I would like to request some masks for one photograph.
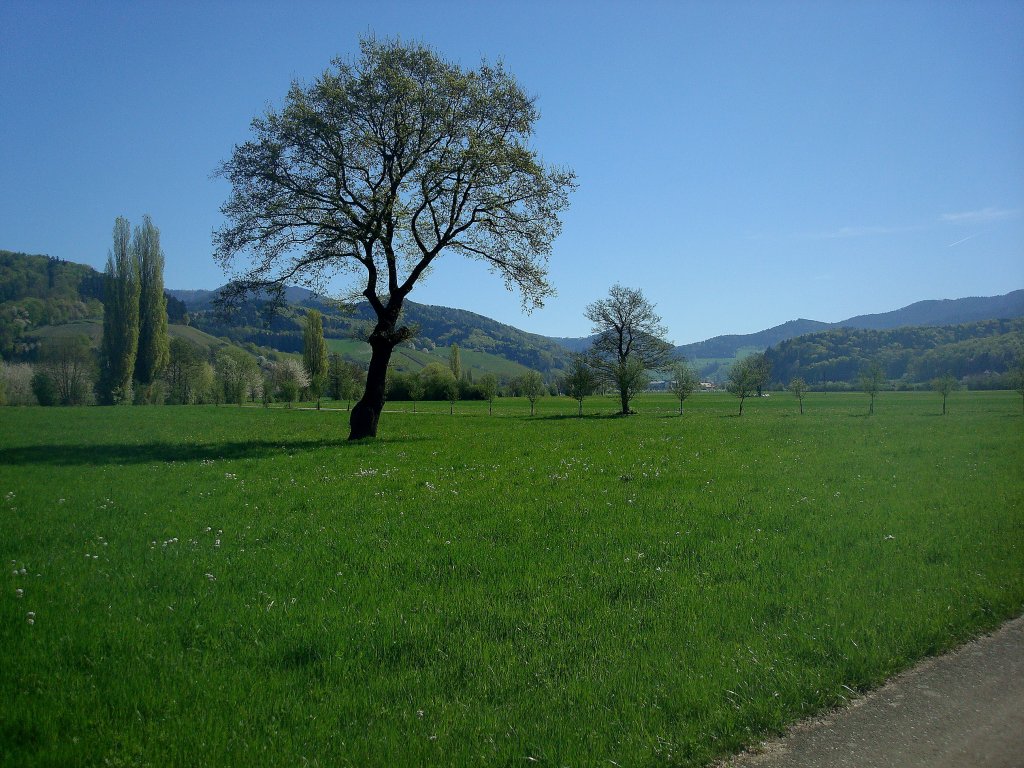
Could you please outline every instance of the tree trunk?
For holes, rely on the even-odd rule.
[[[743,406],[744,402],[744,398],[742,397],[740,398],[739,409],[739,416],[742,416]]]
[[[383,333],[379,322],[369,340],[372,350],[364,394],[351,410],[350,417],[350,431],[349,440],[357,440],[369,437],[376,437],[378,420],[385,404],[385,390],[387,371],[391,355],[395,344],[390,342],[386,333]]]
[[[579,406],[578,411],[578,417],[582,417],[583,413],[582,412],[582,401],[583,403],[582,397],[578,402]]]
[[[803,408],[802,397],[799,401],[800,410],[800,414],[803,415],[804,411]]]
[[[624,391],[620,390],[621,410],[621,415],[629,415],[630,411],[629,406],[629,401],[628,394]]]

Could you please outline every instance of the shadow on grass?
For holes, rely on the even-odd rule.
[[[350,449],[387,442],[410,442],[416,438],[403,438],[396,440],[364,440],[351,442],[346,440],[254,441],[196,444],[166,443],[78,445],[43,445],[0,449],[0,464],[13,465],[45,464],[68,466],[123,464],[140,464],[158,462],[194,462],[208,460],[232,460],[250,458],[267,458],[327,448],[338,449]]]
[[[619,412],[614,414],[585,414],[582,416],[575,414],[563,414],[536,416],[530,418],[537,420],[572,421],[612,420],[611,419],[623,418]]]

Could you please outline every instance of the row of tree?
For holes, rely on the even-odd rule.
[[[168,322],[163,283],[164,254],[160,246],[160,233],[146,215],[132,234],[128,220],[118,216],[113,229],[113,245],[108,257],[105,271],[103,335],[101,344],[98,394],[101,402],[107,404],[132,403],[135,387],[140,388],[144,402],[150,398],[152,386],[167,365],[169,357]]]

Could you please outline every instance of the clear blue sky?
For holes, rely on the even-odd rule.
[[[136,223],[148,212],[161,230],[170,288],[215,288],[225,280],[211,259],[211,237],[228,188],[210,174],[249,133],[249,121],[269,105],[280,105],[292,78],[310,82],[335,56],[352,57],[363,34],[421,40],[468,68],[499,57],[537,99],[542,114],[534,144],[547,162],[573,167],[580,182],[549,266],[559,295],[530,316],[483,267],[449,256],[411,299],[469,309],[540,334],[578,336],[590,332],[582,311],[616,282],[641,288],[656,303],[675,343],[759,330],[798,317],[832,321],[861,313],[887,311],[921,299],[1001,294],[1024,286],[1024,2],[601,2],[470,2],[59,2],[7,0],[0,4],[0,248],[53,255],[102,268],[118,214]]]

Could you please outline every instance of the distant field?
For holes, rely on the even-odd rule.
[[[945,418],[933,393],[883,393],[868,419],[866,395],[811,393],[802,418],[788,394],[749,402],[738,419],[735,399],[719,394],[694,396],[681,418],[669,396],[641,397],[635,417],[614,418],[611,398],[590,397],[581,420],[567,398],[544,398],[534,419],[523,400],[500,399],[491,418],[482,402],[422,404],[389,403],[376,443],[348,444],[345,411],[247,407],[7,408],[0,411],[0,555],[6,568],[0,600],[0,764],[21,766],[130,765],[700,765],[875,684],[923,655],[939,652],[1024,609],[1024,418],[1015,393],[954,393]]]

